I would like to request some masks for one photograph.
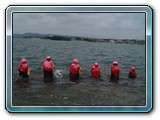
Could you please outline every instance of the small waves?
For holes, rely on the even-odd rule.
[[[99,105],[141,105],[145,104],[146,79],[145,78],[145,46],[124,44],[97,43],[70,41],[71,42],[65,41],[61,42],[57,41],[46,40],[14,39],[13,42],[13,92],[13,104],[16,105],[75,105],[90,105],[94,104]],[[45,60],[45,57],[49,55],[52,57],[52,60],[56,67],[56,69],[54,72],[54,78],[53,82],[43,82],[43,73],[42,66]],[[31,68],[31,75],[28,82],[17,82],[18,78],[18,69],[20,61],[22,57],[28,58],[28,63]],[[74,58],[78,59],[83,70],[80,80],[76,84],[69,79],[69,68]],[[121,69],[120,79],[118,83],[110,82],[110,68],[114,60],[117,60]],[[90,71],[92,66],[95,62],[99,63],[102,73],[101,79],[95,80],[92,77]],[[138,75],[140,73],[140,77],[134,80],[128,78],[129,68],[132,66],[136,67]]]

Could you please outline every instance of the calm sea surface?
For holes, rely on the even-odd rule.
[[[81,41],[57,41],[47,40],[25,39],[21,39],[13,38],[13,92],[13,105],[145,105],[146,96],[145,61],[145,45],[120,44],[104,43],[89,42]],[[49,54],[52,58],[52,60],[55,65],[57,70],[61,71],[61,77],[55,77],[53,82],[47,83],[43,82],[43,75],[42,66],[45,60],[45,59]],[[28,82],[17,82],[18,78],[18,69],[20,62],[21,58],[25,58],[28,60],[28,64],[32,69],[30,78]],[[77,58],[83,70],[79,83],[77,84],[72,83],[69,79],[69,68],[71,63],[74,58]],[[120,81],[117,83],[109,82],[110,74],[110,68],[114,60],[117,60],[121,69],[120,77]],[[102,78],[94,82],[90,74],[90,70],[94,62],[98,62],[101,68],[102,74]],[[128,73],[131,66],[136,67],[137,71],[141,76],[134,80],[128,78]]]

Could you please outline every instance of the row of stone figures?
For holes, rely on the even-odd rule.
[[[45,61],[43,65],[44,79],[45,81],[49,81],[53,80],[53,73],[55,70],[55,66],[52,61],[50,56],[47,56]],[[80,76],[82,73],[82,68],[80,66],[78,59],[73,59],[72,63],[70,67],[70,75],[69,73],[70,79],[71,81],[78,80]],[[28,65],[27,60],[27,59],[22,59],[19,67],[19,76],[23,78],[27,78],[27,80],[30,75],[31,69]],[[114,81],[118,81],[119,80],[120,70],[120,66],[119,68],[118,63],[117,61],[113,61],[111,68],[111,73],[110,80]],[[93,67],[91,69],[91,74],[95,80],[99,80],[97,79],[101,77],[101,71],[100,67],[98,63],[94,63]],[[136,73],[136,71],[135,67],[131,67],[128,75],[129,78],[135,78],[139,76],[140,75]]]

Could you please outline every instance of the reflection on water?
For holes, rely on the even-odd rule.
[[[20,39],[14,39],[13,42],[13,105],[145,105],[146,94],[145,85],[146,85],[145,78],[145,45],[116,44],[104,43],[95,43],[75,41],[60,41],[42,40]],[[54,73],[54,80],[51,82],[43,82],[43,73],[42,66],[46,56],[51,55],[53,61],[56,66],[56,70]],[[69,76],[69,68],[71,64],[73,58],[78,58],[83,70],[82,74],[79,81],[70,81]],[[18,68],[20,61],[23,57],[27,58],[29,65],[32,69],[30,77],[28,81],[23,81],[19,80],[18,73]],[[113,60],[118,60],[121,70],[120,79],[118,83],[110,82],[110,68]],[[102,76],[100,79],[96,80],[93,79],[90,74],[90,70],[94,62],[98,62],[101,68],[102,72]],[[137,71],[140,75],[140,77],[134,80],[132,79],[127,79],[130,66],[133,66],[137,68]]]

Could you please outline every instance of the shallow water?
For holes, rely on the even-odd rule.
[[[98,43],[79,41],[58,41],[44,40],[22,39],[15,39],[14,37],[13,42],[13,94],[13,105],[145,105],[146,94],[145,67],[145,45],[118,44],[104,43]],[[57,70],[62,71],[62,76],[58,78],[55,75],[54,81],[47,83],[43,82],[43,75],[42,66],[46,56],[52,56],[52,60],[55,65]],[[83,70],[83,72],[80,78],[80,81],[76,84],[69,81],[69,68],[74,57],[78,59]],[[30,67],[32,69],[30,78],[28,82],[24,82],[18,81],[18,69],[20,62],[21,58],[26,58]],[[118,83],[109,82],[110,74],[110,68],[113,60],[117,60],[121,69],[120,80]],[[102,76],[100,80],[94,81],[90,74],[90,70],[94,62],[98,62],[101,68]],[[140,77],[134,80],[132,79],[127,79],[130,66],[136,67],[137,71],[140,75]]]

